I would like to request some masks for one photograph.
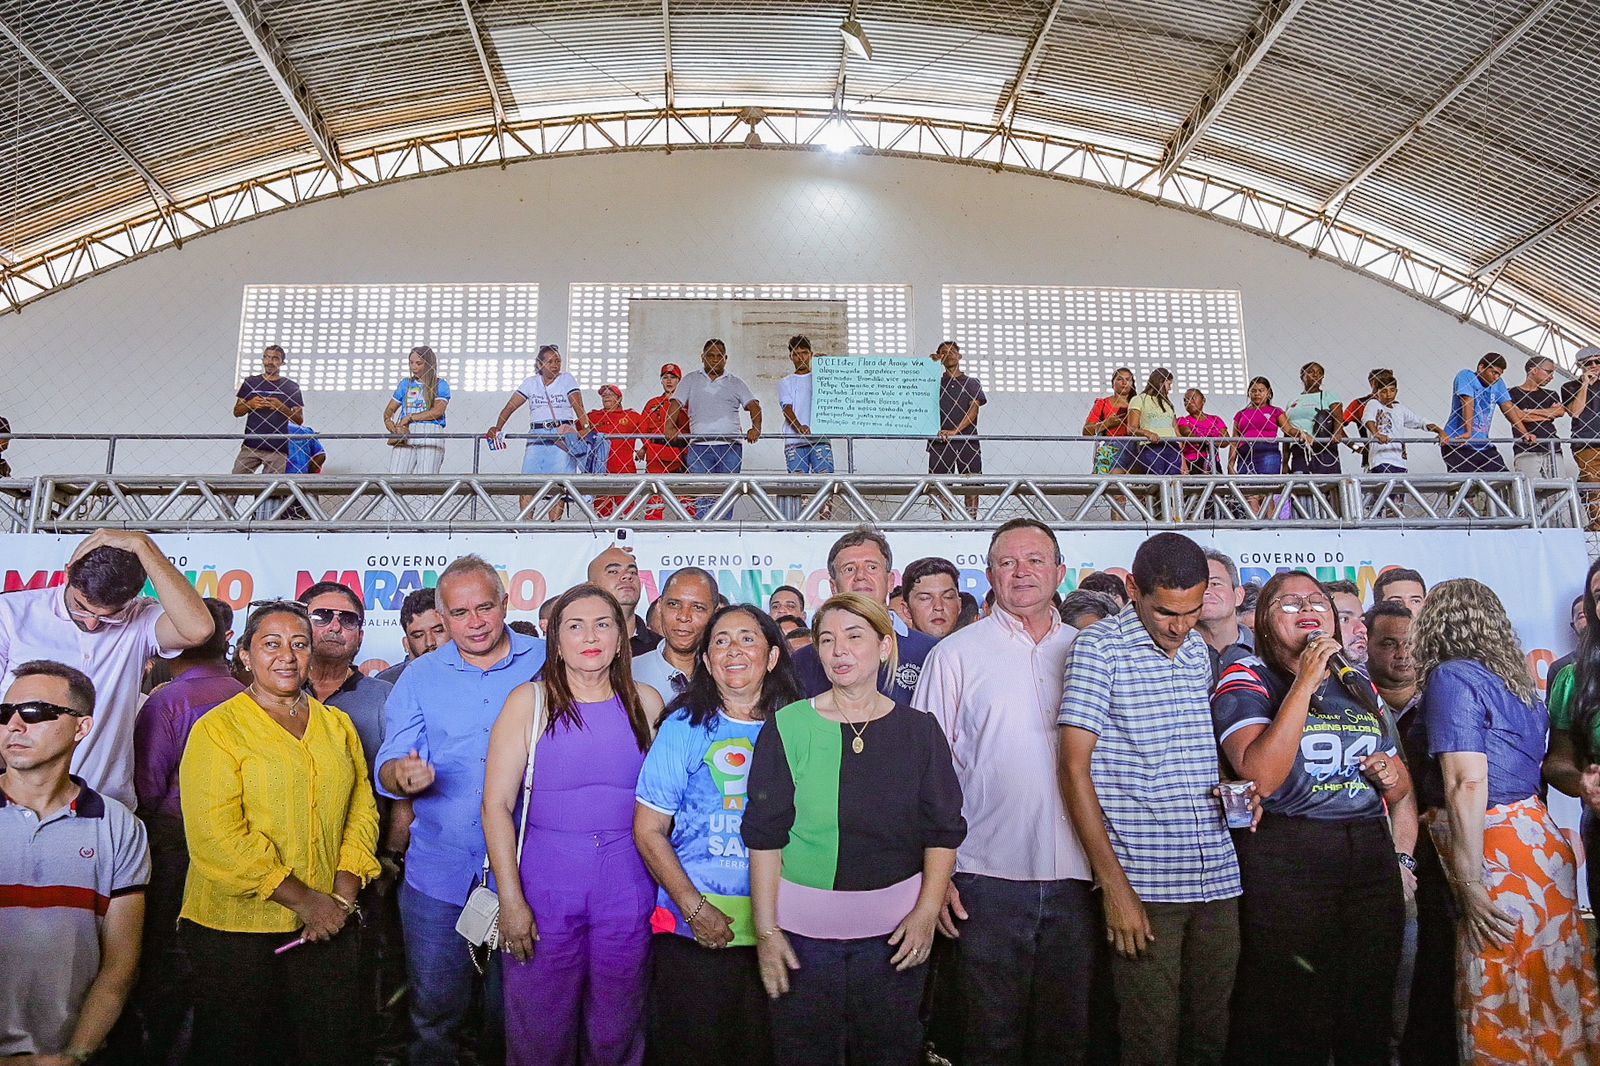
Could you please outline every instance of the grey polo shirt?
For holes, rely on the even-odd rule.
[[[375,777],[374,761],[382,742],[384,725],[384,709],[393,686],[387,682],[366,676],[353,669],[344,684],[324,701],[324,705],[344,711],[354,724],[368,765],[369,777]]]
[[[73,802],[42,819],[25,806],[9,802],[0,792],[0,931],[0,1057],[23,1054],[58,1054],[68,1046],[84,999],[101,966],[100,930],[113,897],[143,891],[151,873],[145,827],[126,806],[93,790],[74,777],[81,790]]]
[[[691,372],[683,378],[674,396],[689,412],[690,433],[695,437],[723,436],[730,439],[743,436],[743,431],[740,413],[755,397],[745,382],[737,375],[725,373],[714,381],[702,370]]]

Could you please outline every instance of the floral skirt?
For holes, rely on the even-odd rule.
[[[1589,963],[1592,956],[1588,934],[1580,918],[1574,854],[1541,801],[1532,798],[1487,809],[1484,836],[1484,879],[1492,902],[1520,924],[1510,943],[1473,952],[1463,932],[1458,930],[1456,1001],[1461,1062],[1499,1066],[1600,1066],[1600,992]],[[1444,812],[1430,813],[1430,832],[1448,871],[1454,843]]]

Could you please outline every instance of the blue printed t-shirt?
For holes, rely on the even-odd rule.
[[[1531,705],[1522,702],[1499,677],[1475,660],[1449,660],[1430,670],[1421,699],[1421,715],[1427,750],[1433,760],[1422,795],[1425,806],[1443,806],[1442,774],[1436,760],[1443,754],[1457,752],[1485,753],[1488,762],[1489,806],[1496,806],[1516,802],[1539,794],[1548,723],[1546,707],[1537,697]]]
[[[1503,379],[1498,379],[1491,385],[1484,384],[1476,371],[1468,369],[1456,374],[1452,390],[1450,416],[1445,426],[1446,434],[1454,438],[1466,431],[1462,415],[1462,397],[1471,397],[1474,405],[1471,441],[1487,441],[1493,414],[1502,404],[1510,402],[1510,392]]]
[[[1292,770],[1281,787],[1263,801],[1264,810],[1277,815],[1331,821],[1386,817],[1382,797],[1360,771],[1360,759],[1380,751],[1394,757],[1399,750],[1386,721],[1357,705],[1339,681],[1329,677],[1313,695]],[[1238,729],[1253,725],[1270,726],[1293,683],[1292,679],[1251,654],[1225,669],[1212,699],[1213,720],[1219,744]]]
[[[756,937],[751,910],[748,859],[741,835],[753,749],[763,723],[738,721],[721,712],[704,726],[690,725],[687,711],[680,711],[663,723],[645,759],[636,790],[638,803],[674,819],[670,841],[691,883],[731,920],[735,946],[755,945]],[[660,890],[652,928],[693,938],[693,931],[664,888]]]
[[[400,413],[402,417],[420,415],[432,406],[428,401],[423,383],[408,377],[401,380],[394,391],[392,399],[400,405]],[[445,379],[437,379],[437,398],[449,401],[451,397],[450,386]],[[435,425],[443,429],[446,425],[447,417],[443,415],[436,420],[419,420],[413,424]]]

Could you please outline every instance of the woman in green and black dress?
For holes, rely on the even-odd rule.
[[[885,606],[850,592],[823,603],[814,621],[820,661],[833,687],[814,698],[789,704],[762,725],[753,756],[742,836],[749,851],[752,903],[761,979],[773,1002],[774,1057],[779,1064],[833,1062],[909,1066],[920,1059],[924,1039],[919,1010],[935,925],[965,832],[961,793],[946,740],[933,717],[882,695],[876,688],[881,665],[893,676],[897,644]]]

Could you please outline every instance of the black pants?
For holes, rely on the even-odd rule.
[[[1404,927],[1403,894],[1391,836],[1383,819],[1331,822],[1267,815],[1255,834],[1237,833],[1244,890],[1240,905],[1241,959],[1236,982],[1228,1061],[1239,1066],[1302,1066],[1332,1062],[1337,1066],[1385,1066],[1389,1063],[1394,989]]]
[[[329,942],[306,944],[275,956],[274,949],[295,938],[293,933],[235,933],[210,929],[185,920],[180,934],[189,956],[195,980],[195,1021],[189,1061],[194,1066],[278,1066],[289,1061],[299,1066],[355,1066],[359,1061],[359,1009],[357,990],[359,934],[353,921]]]
[[[1415,853],[1418,882],[1416,895],[1418,931],[1417,949],[1406,1028],[1402,1038],[1400,1059],[1404,1066],[1456,1066],[1459,1062],[1454,990],[1456,977],[1456,908],[1445,873],[1426,826],[1420,833]]]
[[[761,982],[754,947],[703,948],[691,938],[672,934],[656,934],[651,940],[648,1061],[653,1066],[716,1066],[738,1063],[748,1066],[768,1066],[773,1058],[768,1000]]]
[[[1012,1066],[1040,1062],[1070,1066],[1084,1061],[1088,1040],[1088,1009],[1096,942],[1103,934],[1101,913],[1090,882],[1081,880],[1017,881],[960,872],[953,878],[969,918],[960,924],[958,980],[965,1012],[963,1060],[969,1066]]]
[[[185,1044],[192,985],[187,955],[177,936],[177,925],[189,861],[180,824],[169,824],[163,819],[153,819],[150,828],[152,872],[147,890],[141,965],[130,1013],[138,1017],[145,1049],[143,1061],[155,1066],[182,1061],[181,1052]]]
[[[847,940],[812,939],[792,934],[787,936],[801,967],[789,973],[790,991],[771,1003],[775,1061],[782,1066],[914,1066],[922,1061],[924,1030],[918,1013],[928,969],[925,963],[899,972],[889,962],[896,949],[887,944],[887,936]]]

